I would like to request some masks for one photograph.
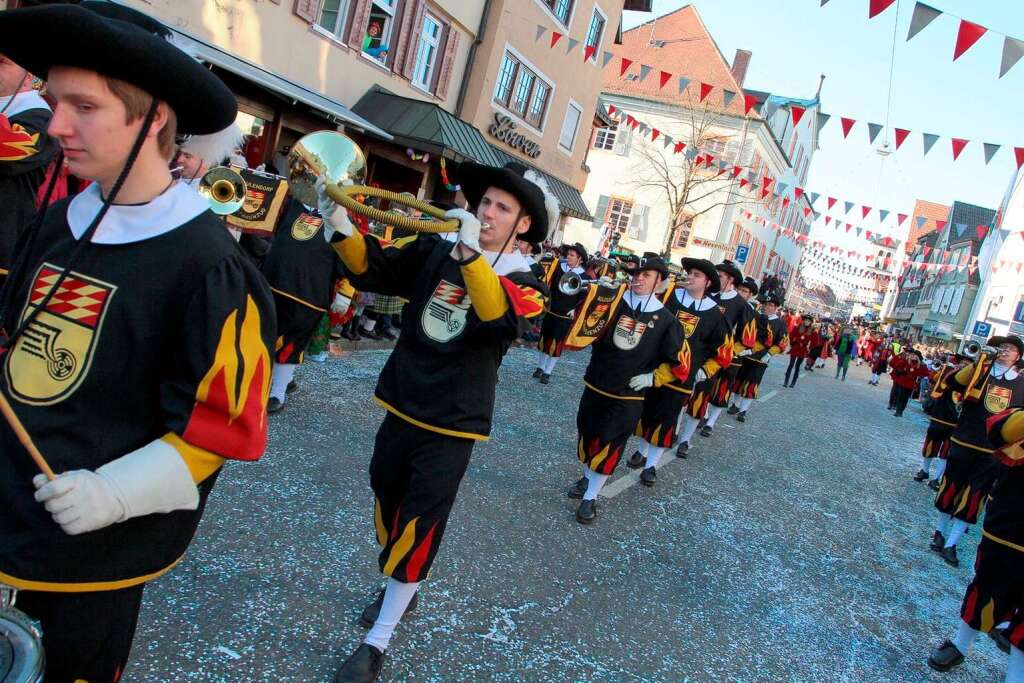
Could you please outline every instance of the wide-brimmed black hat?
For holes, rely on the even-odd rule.
[[[802,320],[809,320],[813,322],[814,319],[812,314],[806,313],[805,313],[801,315]]]
[[[714,267],[718,270],[724,272],[732,277],[734,281],[734,286],[740,285],[744,277],[739,268],[730,260],[726,259]]]
[[[716,268],[712,262],[706,259],[683,257],[681,260],[681,264],[685,272],[694,269],[704,273],[708,279],[708,285],[706,290],[706,294],[715,294],[721,290],[721,283],[719,275]]]
[[[160,21],[136,9],[107,0],[82,0],[78,5],[109,18],[129,22],[163,38],[168,39],[172,36],[172,31]]]
[[[916,355],[919,360],[923,360],[923,355],[918,349],[910,347],[905,349],[904,348],[904,352],[909,354]]]
[[[518,236],[518,239],[540,242],[547,238],[549,230],[558,220],[559,212],[557,199],[551,193],[542,177],[522,164],[511,162],[503,167],[495,167],[466,161],[460,166],[459,179],[464,195],[472,207],[477,207],[486,190],[491,187],[496,187],[512,194],[521,202],[523,211],[531,217],[531,225],[527,232]]]
[[[667,263],[658,255],[646,256],[640,258],[636,267],[633,272],[640,272],[648,270],[653,270],[659,273],[663,279],[668,278],[669,272]]]
[[[567,252],[570,250],[576,252],[580,259],[581,263],[586,263],[588,258],[587,251],[581,243],[577,242],[577,243],[566,245],[565,248]]]
[[[1014,345],[1017,348],[1019,356],[1024,356],[1024,341],[1019,337],[1015,335],[1008,335],[1004,336],[994,336],[988,340],[987,345],[996,348],[1001,345],[1007,343]]]
[[[759,291],[759,288],[755,280],[751,277],[747,276],[740,282],[736,283],[736,287],[744,287],[750,291],[752,296],[757,295]]]
[[[75,5],[60,4],[25,8],[0,12],[0,42],[4,54],[30,72],[45,79],[53,66],[66,65],[88,70],[132,84],[169,105],[176,115],[178,132],[190,134],[211,134],[222,130],[236,120],[237,104],[232,92],[218,78],[187,54],[150,28]]]
[[[776,295],[772,294],[766,294],[761,300],[763,304],[773,304],[777,306],[781,306],[782,302],[780,298]]]

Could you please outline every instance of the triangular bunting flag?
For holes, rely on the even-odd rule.
[[[879,133],[883,128],[883,125],[872,123],[868,123],[869,133],[869,144],[873,144]]]
[[[942,12],[921,2],[917,2],[914,9],[907,37],[907,42],[928,25],[936,18],[942,14]]]
[[[700,92],[699,101],[703,102],[713,89],[713,85],[702,82],[700,84]]]
[[[895,136],[895,146],[897,151],[908,135],[909,135],[910,131],[906,129],[894,128]]]
[[[811,208],[809,207],[804,207],[803,210],[805,217],[809,217],[811,212]]]
[[[996,144],[988,143],[983,143],[985,161],[986,165],[990,162],[993,157],[1000,148],[1000,145]]]
[[[679,154],[686,146],[687,145],[683,142],[676,142],[673,149],[674,153]]]
[[[738,166],[733,166],[732,174],[733,178],[736,178],[742,171],[742,167]]]
[[[954,50],[953,61],[957,59],[969,49],[983,36],[987,29],[981,25],[962,19],[961,19]]]
[[[733,100],[736,96],[735,92],[723,89],[723,108],[728,108]]]
[[[936,230],[940,231],[947,225],[947,221],[943,220],[937,220],[935,221],[936,225]]]
[[[776,185],[776,191],[780,196],[789,188],[788,184],[779,181]]]
[[[769,190],[767,189],[762,188],[761,193],[761,199],[764,199],[769,194]]]
[[[535,42],[539,41],[542,36],[547,32],[547,28],[542,25],[537,25],[536,29],[536,33]]]
[[[853,208],[854,204],[851,202],[845,201],[847,202],[844,202],[845,207],[844,214],[848,214],[851,209]]]
[[[662,135],[663,141],[663,148],[667,149],[673,142],[673,138],[672,137],[667,135]]]
[[[659,130],[655,128],[652,129],[652,133],[651,142],[655,141],[660,134]]]
[[[961,235],[966,231],[967,225],[963,223],[956,223],[955,226],[956,233],[958,238],[963,236]]]
[[[898,213],[897,215],[898,221],[898,226],[901,226],[908,216],[907,214]]]
[[[803,196],[804,192],[803,188],[799,187],[795,187],[794,190],[794,195],[797,200],[798,200]]]
[[[672,78],[672,74],[663,70],[660,71],[659,85],[659,89],[663,88],[667,82]]]
[[[988,227],[983,225],[977,225],[976,228],[977,239],[980,241],[983,241],[988,231]]]
[[[880,221],[880,222],[884,222],[889,214],[890,214],[890,210],[879,209]]]
[[[624,57],[621,57],[620,77],[624,76],[633,63],[633,60],[628,59]]]
[[[896,1],[894,0],[869,0],[869,19],[873,18],[884,11]]]
[[[551,36],[550,47],[553,48],[563,36],[563,34],[559,32],[553,31]]]
[[[608,114],[610,115],[614,115],[617,110],[615,106],[613,105],[609,105],[608,108]]]
[[[1024,41],[1006,36],[1004,42],[999,77],[1004,76],[1024,55]]]
[[[820,196],[820,194],[815,192],[811,192],[809,196],[810,196],[810,202],[813,206],[816,202]]]
[[[757,99],[755,95],[744,94],[744,105],[745,109],[744,114],[749,113],[757,104]]]
[[[596,46],[588,45],[584,52],[584,62],[589,61],[595,54],[597,50]]]
[[[831,216],[826,215],[825,218],[825,224],[827,227],[830,223],[832,219]]]
[[[703,156],[698,156],[693,159],[694,165],[698,167],[702,165],[703,161]]]
[[[855,123],[855,119],[845,117],[841,117],[841,121],[844,137],[844,139],[847,138],[852,128]]]
[[[828,197],[827,200],[827,209],[832,209],[832,208],[835,204],[837,201],[837,199],[833,197]]]
[[[645,64],[641,64],[639,76],[639,81],[642,83],[653,69],[653,67]]]
[[[1017,169],[1020,170],[1021,166],[1024,165],[1024,148],[1020,147],[1014,147],[1014,152],[1016,163]]]
[[[691,81],[687,78],[681,76],[678,81],[678,93],[681,94],[685,91]]]
[[[952,138],[951,142],[952,144],[952,150],[954,162],[957,159],[970,140],[957,138]]]
[[[866,231],[865,234],[867,239],[870,240],[872,235],[872,231]]]
[[[769,177],[765,176],[763,179],[762,186],[767,189],[775,181]]]
[[[609,51],[604,51],[602,57],[602,69],[604,69],[614,57],[613,53]]]
[[[782,210],[785,210],[789,205],[791,201],[788,197],[784,197],[782,201]]]
[[[831,117],[831,115],[819,112],[817,114],[817,128],[820,132]]]
[[[856,233],[858,237],[860,236],[862,232],[862,228],[858,227],[856,229]]]
[[[923,139],[923,154],[926,155],[934,145],[937,140],[938,140],[939,136],[937,135],[926,133],[922,133]]]
[[[926,259],[927,258],[932,250],[932,247],[925,245],[923,248],[923,255]],[[926,266],[928,264],[922,264]]]
[[[790,108],[794,128],[798,125],[804,114],[807,108],[792,104],[791,103]]]
[[[746,178],[745,178],[741,178],[740,181],[740,188],[746,187],[744,186],[750,183],[749,182]]]
[[[866,219],[866,218],[873,208],[865,205],[862,205],[862,218]]]
[[[567,54],[571,53],[574,48],[579,45],[580,41],[569,36],[568,41],[568,47],[566,51],[566,55]]]

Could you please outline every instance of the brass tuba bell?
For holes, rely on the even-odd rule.
[[[200,180],[198,187],[198,193],[207,200],[212,211],[219,215],[226,215],[234,213],[242,207],[246,196],[246,183],[239,173],[227,167],[219,166],[207,171]]]

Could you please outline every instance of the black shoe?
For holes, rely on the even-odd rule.
[[[676,456],[679,458],[687,458],[687,454],[689,449],[689,445],[688,441],[683,441],[679,443],[676,449]]]
[[[398,339],[398,335],[394,332],[393,328],[388,328],[383,331],[379,335],[386,339],[394,341]]]
[[[738,412],[736,417],[737,421],[741,422],[741,423],[746,421],[746,411],[742,411]]]
[[[372,340],[379,341],[383,339],[381,335],[374,330],[366,330],[361,327],[358,331],[359,336]]]
[[[1010,654],[1011,644],[1006,634],[1009,629],[1004,629],[994,628],[988,632],[989,636],[1000,650],[1006,654]]]
[[[929,546],[932,551],[937,552],[941,552],[945,544],[945,538],[943,534],[936,530],[933,534],[933,538]]]
[[[583,477],[573,484],[573,485],[568,492],[568,497],[574,499],[582,499],[583,496],[588,486],[588,481],[586,477]]]
[[[372,603],[366,606],[359,617],[359,625],[367,629],[372,627],[378,618],[383,602],[385,590],[381,589]],[[403,619],[415,610],[418,603],[418,592],[414,594],[403,615]]]
[[[532,375],[532,378],[537,379],[538,379],[544,374],[542,369],[541,368],[537,368]]]
[[[965,657],[951,641],[946,640],[941,646],[933,650],[928,660],[929,667],[937,671],[946,672],[963,663]]]
[[[953,546],[945,547],[938,551],[943,560],[952,567],[959,567],[959,562],[956,551],[956,545]]]
[[[298,386],[297,381],[293,379],[288,384],[286,388],[286,394],[290,394],[297,390]]]
[[[894,417],[896,417],[898,418],[903,416],[903,412],[901,411],[898,411],[894,412]]]
[[[927,484],[930,489],[934,491],[938,491],[940,487],[940,479],[934,479],[930,481]]]
[[[700,430],[700,435],[703,437],[710,437],[713,432],[713,428],[709,425],[704,425]]]
[[[275,397],[271,397],[268,402],[267,406],[267,410],[268,414],[273,414],[278,412],[282,410],[285,404]]]
[[[371,683],[379,678],[385,657],[385,653],[366,643],[362,643],[345,661],[336,672],[334,678],[334,683]]]
[[[640,477],[640,483],[645,486],[652,487],[655,485],[657,478],[655,467],[649,467],[642,470]]]
[[[342,336],[347,339],[351,341],[359,341],[360,337],[359,333],[353,329],[347,329],[342,332]]]
[[[727,411],[727,414],[731,415],[735,415],[739,412],[739,408],[735,405],[730,405]]]
[[[921,482],[925,481],[928,477],[928,473],[921,469],[913,477],[914,481]]]
[[[550,375],[551,374],[543,373],[540,378],[539,382],[545,385],[549,384],[550,380]]]
[[[641,454],[639,450],[636,450],[628,459],[626,464],[629,469],[639,469],[644,465],[646,458]]]
[[[596,519],[597,513],[597,506],[595,500],[582,500],[576,512],[576,520],[582,524],[590,524]]]

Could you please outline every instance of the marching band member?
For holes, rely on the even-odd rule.
[[[321,191],[321,214],[325,219],[324,235],[344,262],[355,287],[408,299],[402,318],[402,333],[380,376],[373,399],[388,411],[378,432],[370,467],[370,483],[375,495],[374,522],[380,548],[379,569],[388,579],[386,587],[364,611],[360,620],[371,631],[338,671],[334,680],[340,683],[377,680],[393,633],[406,610],[411,608],[420,582],[426,578],[442,540],[448,518],[475,443],[489,439],[499,364],[511,344],[543,310],[545,287],[533,277],[529,264],[515,246],[515,238],[541,243],[558,218],[558,204],[538,175],[513,162],[502,169],[471,163],[462,166],[462,189],[477,215],[457,208],[445,214],[460,221],[457,243],[421,233],[386,246],[355,231],[345,212]]]
[[[652,487],[656,480],[656,467],[665,450],[671,447],[678,435],[681,421],[691,427],[683,443],[687,443],[698,423],[697,418],[684,419],[684,410],[693,399],[696,386],[704,388],[697,395],[705,396],[708,379],[716,376],[722,366],[720,359],[722,350],[728,348],[729,331],[725,319],[712,296],[720,286],[718,273],[711,262],[703,259],[682,258],[682,265],[687,274],[685,287],[670,286],[663,296],[664,305],[680,324],[689,350],[689,365],[695,369],[686,381],[674,380],[663,385],[649,389],[644,396],[642,414],[635,433],[642,438],[641,447],[627,460],[627,466],[633,469],[644,468],[641,474],[641,483]]]
[[[586,249],[578,242],[566,248],[565,259],[557,261],[546,278],[546,283],[551,293],[550,301],[541,325],[541,335],[538,344],[538,366],[532,376],[543,384],[548,384],[553,370],[563,351],[566,337],[572,324],[572,313],[585,294],[584,289],[574,294],[566,294],[559,290],[559,281],[566,273],[574,273],[583,278],[585,270],[583,266],[587,261]]]
[[[1008,408],[1024,405],[1024,379],[1015,368],[1024,348],[1024,343],[1018,336],[993,336],[987,343],[998,351],[994,358],[985,354],[947,379],[947,392],[959,391],[962,396],[960,417],[951,435],[947,463],[935,500],[935,506],[939,513],[931,546],[950,565],[959,566],[955,547],[968,526],[976,523],[998,474],[999,464],[992,456],[993,448],[985,429],[986,420]]]
[[[715,296],[717,302],[724,315],[732,336],[733,352],[731,363],[724,367],[714,381],[706,417],[700,431],[702,437],[710,437],[718,417],[729,404],[732,386],[741,366],[741,358],[752,353],[757,338],[756,312],[739,293],[737,289],[744,281],[742,274],[732,261],[726,260],[716,266],[719,273],[722,285],[721,291]]]
[[[168,172],[177,131],[205,135],[225,128],[236,119],[236,99],[215,75],[151,30],[132,23],[133,11],[113,6],[120,20],[80,6],[59,4],[0,12],[0,41],[6,54],[46,79],[55,105],[48,132],[61,143],[71,174],[94,182],[84,192],[49,206],[36,231],[24,239],[2,298],[3,327],[8,336],[3,355],[2,388],[18,417],[57,474],[53,480],[38,472],[12,429],[0,426],[0,582],[21,589],[17,605],[42,625],[48,681],[118,681],[128,659],[145,584],[177,564],[190,543],[224,460],[258,460],[267,444],[266,402],[274,324],[273,303],[265,282],[202,199]]]
[[[959,417],[960,393],[948,390],[949,379],[971,362],[970,358],[961,354],[954,354],[949,361],[935,371],[931,378],[929,397],[931,401],[925,411],[930,421],[922,449],[922,467],[914,477],[915,481],[924,481],[929,478],[929,470],[933,461],[937,461],[936,469],[929,482],[929,487],[937,490],[946,465],[946,460],[950,445],[950,439]]]
[[[591,524],[597,517],[596,499],[601,489],[618,464],[629,436],[633,433],[642,415],[646,391],[675,381],[686,382],[691,371],[689,347],[684,342],[682,328],[657,297],[655,290],[668,275],[668,268],[661,257],[642,258],[634,270],[630,287],[619,287],[619,294],[607,314],[607,322],[593,344],[592,356],[584,375],[585,388],[577,412],[577,456],[584,468],[584,476],[575,483],[568,493],[570,498],[582,499],[576,513],[577,522]]]
[[[762,313],[758,313],[758,337],[752,354],[743,357],[741,369],[737,377],[737,386],[733,398],[734,402],[729,411],[731,415],[735,414],[738,421],[745,422],[747,412],[759,393],[759,388],[771,358],[785,351],[788,344],[788,336],[785,323],[777,314],[780,302],[774,294],[767,294],[762,303]]]

